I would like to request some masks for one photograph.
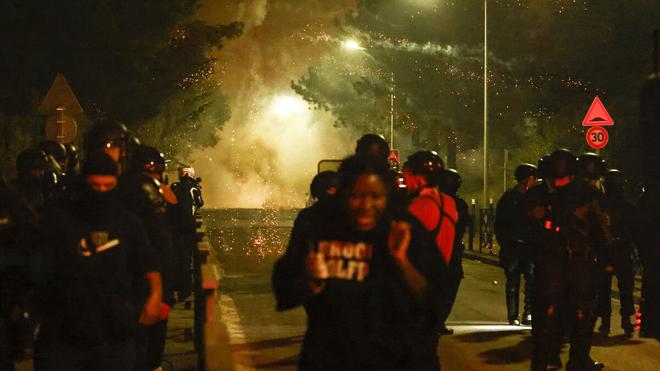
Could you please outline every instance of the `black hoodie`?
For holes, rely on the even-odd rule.
[[[412,238],[408,253],[410,261],[427,280],[428,288],[423,302],[416,300],[407,285],[399,268],[388,252],[387,240],[390,222],[395,218],[390,215],[382,217],[377,226],[369,232],[358,231],[351,227],[341,213],[329,207],[321,210],[302,212],[294,228],[286,254],[276,264],[273,276],[273,284],[280,311],[304,303],[308,316],[308,326],[299,363],[300,370],[374,370],[397,369],[433,369],[432,361],[438,362],[434,350],[429,348],[438,311],[445,298],[442,285],[447,273],[440,270],[442,258],[434,246],[432,237],[409,215],[400,217],[412,225]],[[309,293],[305,276],[305,261],[310,249],[324,253],[330,276],[326,281],[323,291],[314,297]]]

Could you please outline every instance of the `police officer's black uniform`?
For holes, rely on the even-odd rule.
[[[447,281],[450,288],[448,292],[449,295],[446,301],[446,307],[445,312],[448,317],[452,309],[459,289],[460,283],[464,276],[462,261],[464,249],[463,237],[470,222],[468,206],[465,200],[460,197],[457,193],[461,185],[462,180],[458,172],[454,169],[443,169],[441,174],[440,189],[442,192],[454,198],[458,214],[458,219],[455,228],[455,233],[454,244],[451,257],[448,266],[448,274]],[[454,332],[446,327],[442,330],[449,334]],[[448,319],[444,318],[443,323]]]
[[[527,213],[527,196],[524,190],[518,186],[505,192],[498,202],[496,207],[495,234],[500,247],[500,264],[504,271],[506,279],[506,300],[508,319],[509,323],[513,325],[521,324],[518,319],[519,311],[519,295],[521,275],[525,277],[524,296],[524,308],[522,320],[522,324],[529,325],[532,311],[532,291],[534,275],[534,265],[531,254],[530,237],[530,225]],[[531,176],[536,176],[536,169],[533,165],[523,164],[516,169],[516,177],[520,183]]]
[[[201,191],[198,182],[193,178],[194,174],[192,168],[186,167],[190,171],[180,172],[179,182],[172,184],[172,189],[178,200],[176,220],[177,227],[176,232],[176,251],[177,255],[176,260],[175,275],[176,287],[180,301],[186,298],[192,293],[192,287],[191,264],[196,241],[196,229],[195,214],[203,205],[203,201]]]
[[[150,146],[140,146],[133,155],[133,167],[130,172],[120,179],[120,192],[124,206],[135,214],[144,224],[149,240],[159,256],[163,289],[163,302],[171,307],[174,306],[174,268],[175,258],[174,243],[170,221],[167,211],[167,204],[161,190],[159,181],[152,178],[144,173],[163,173],[165,166],[165,160],[160,152]],[[167,319],[165,318],[151,326],[139,330],[137,337],[137,347],[136,370],[140,371],[156,369],[161,366],[162,356],[164,349],[167,330]]]
[[[634,327],[630,321],[630,316],[635,313],[633,300],[634,278],[634,271],[632,258],[634,247],[633,243],[634,237],[635,210],[633,205],[625,198],[623,190],[622,176],[618,170],[612,169],[605,175],[605,192],[600,202],[602,209],[606,216],[612,241],[609,245],[608,254],[614,272],[605,274],[599,294],[599,311],[602,321],[599,331],[603,333],[608,333],[610,329],[611,305],[611,285],[612,276],[616,274],[620,300],[621,325],[626,335],[633,335]]]
[[[590,184],[575,178],[575,158],[569,151],[561,150],[551,154],[549,179],[552,183],[546,182],[529,190],[529,211],[533,218],[535,276],[533,306],[533,345],[532,370],[545,370],[550,357],[557,352],[562,332],[560,314],[570,323],[571,348],[567,370],[593,370],[596,366],[589,356],[591,345],[596,307],[596,292],[601,268],[598,247],[604,246],[601,226],[593,208],[594,195]]]
[[[32,342],[32,333],[35,323],[22,315],[26,312],[27,296],[31,291],[31,279],[30,268],[37,268],[29,265],[31,248],[34,248],[34,239],[37,229],[37,217],[9,185],[0,174],[0,370],[14,370],[13,360],[21,359]]]
[[[88,187],[82,190],[75,202],[65,207],[60,206],[51,208],[45,213],[42,245],[49,254],[49,273],[44,281],[44,296],[43,321],[40,329],[34,368],[39,371],[62,370],[131,370],[135,360],[134,337],[139,317],[150,291],[146,278],[148,273],[159,273],[158,258],[139,219],[121,205],[116,190],[97,192]],[[91,174],[116,174],[116,166],[110,159],[97,156],[87,168]]]
[[[637,205],[637,218],[636,241],[639,249],[640,259],[642,266],[642,299],[640,307],[641,319],[640,336],[660,339],[660,233],[660,219],[659,215],[660,205],[660,181],[648,179],[645,185],[645,191]]]

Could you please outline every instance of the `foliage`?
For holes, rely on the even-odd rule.
[[[116,117],[136,130],[146,123],[160,122],[162,132],[185,133],[188,138],[194,138],[195,125],[181,126],[182,120],[167,120],[159,115],[164,106],[169,106],[169,113],[193,120],[195,116],[213,108],[208,99],[212,94],[214,99],[223,99],[216,93],[200,93],[200,86],[209,86],[215,61],[211,56],[211,50],[222,48],[224,39],[237,37],[241,33],[242,24],[210,25],[191,19],[197,8],[198,0],[6,0],[0,4],[0,33],[3,38],[3,47],[0,51],[0,110],[8,120],[3,120],[2,125],[11,125],[12,118],[32,115],[58,72],[65,75],[91,120],[101,116]],[[176,99],[186,101],[180,105],[188,113],[172,112],[172,102]],[[223,121],[213,123],[219,128]],[[204,137],[208,138],[209,130],[205,130]],[[220,118],[228,118],[226,111]],[[212,144],[212,140],[203,144]]]
[[[605,154],[617,164],[632,168],[636,161],[634,134],[638,126],[638,96],[644,76],[651,72],[651,32],[660,17],[660,9],[654,0],[616,1],[490,0],[488,4],[489,70],[489,148],[492,168],[501,161],[502,149],[509,148],[515,161],[535,161],[538,156],[559,146],[579,151],[586,150],[581,122],[594,96],[600,95],[617,124]],[[363,130],[388,127],[390,75],[394,74],[395,86],[397,131],[404,131],[422,139],[419,144],[435,148],[453,131],[457,135],[459,153],[482,147],[483,67],[483,1],[360,0],[356,12],[348,15],[330,56],[292,84],[298,93],[318,108],[332,111],[337,116],[337,124],[353,126]],[[349,51],[341,48],[341,40],[356,39],[366,49]]]

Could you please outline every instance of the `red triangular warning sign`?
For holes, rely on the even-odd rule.
[[[53,114],[57,112],[57,107],[62,107],[69,113],[79,113],[83,112],[82,108],[80,104],[64,76],[58,73],[55,79],[38,109],[39,112],[45,115]]]
[[[613,120],[605,108],[598,96],[596,96],[583,121],[583,126],[610,126],[615,124]]]

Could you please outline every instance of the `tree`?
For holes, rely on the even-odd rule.
[[[595,94],[602,98],[617,122],[612,141],[604,153],[620,165],[632,169],[636,160],[634,136],[638,119],[637,98],[643,77],[650,72],[651,31],[660,16],[660,9],[654,0],[640,0],[623,3],[616,1],[489,1],[489,148],[492,168],[497,168],[502,150],[508,147],[516,161],[531,161],[561,145],[577,151],[586,150],[581,122]],[[450,147],[448,138],[456,137],[459,153],[469,154],[482,147],[483,61],[483,1],[437,1],[423,8],[420,2],[385,0],[360,0],[356,11],[346,16],[340,39],[355,38],[366,48],[350,56],[335,43],[336,48],[325,61],[310,68],[308,73],[292,84],[295,90],[316,107],[332,111],[340,125],[351,125],[363,130],[388,127],[389,75],[394,74],[398,132],[406,132],[420,139],[415,146],[429,148]],[[500,171],[490,171],[499,178]]]
[[[207,92],[214,70],[214,61],[210,51],[222,48],[224,40],[239,36],[242,24],[211,25],[191,20],[199,0],[147,0],[139,1],[117,0],[7,0],[0,5],[0,24],[4,45],[0,53],[0,73],[3,82],[0,86],[1,113],[4,130],[12,130],[18,120],[33,116],[37,106],[56,74],[61,72],[67,77],[91,121],[102,115],[118,118],[135,130],[146,130],[143,125],[159,123],[159,132],[184,133],[191,137],[199,125],[182,125],[207,111],[221,106],[224,113],[218,117],[226,119],[229,115],[218,92]],[[168,113],[179,117],[174,120],[167,120],[158,115],[167,107]],[[176,99],[185,101],[180,108],[187,112],[172,112]],[[39,133],[39,123],[30,129],[32,137]],[[224,121],[219,120],[213,123],[219,128]],[[207,140],[204,144],[214,144]]]

